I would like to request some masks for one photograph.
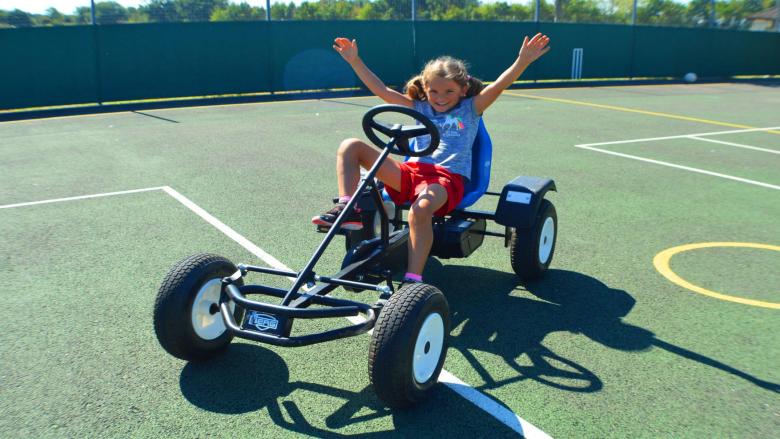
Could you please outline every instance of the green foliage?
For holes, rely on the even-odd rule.
[[[33,23],[31,15],[25,12],[18,9],[15,9],[6,15],[5,19],[7,24],[14,27],[29,27],[33,26]]]
[[[646,0],[639,3],[637,10],[637,22],[641,24],[666,25],[681,26],[686,24],[686,20],[685,15],[686,7],[671,0]]]
[[[255,7],[243,2],[240,4],[230,4],[226,7],[217,8],[212,11],[210,18],[211,21],[241,21],[264,20],[266,17],[265,8]]]
[[[251,5],[245,2],[232,3],[228,0],[148,0],[138,7],[125,7],[115,1],[96,1],[95,10],[97,24],[196,21],[241,21],[266,20],[265,8]],[[297,5],[293,3],[272,3],[271,20],[409,20],[411,16],[411,0],[309,0]],[[530,1],[526,4],[509,4],[503,0],[489,3],[482,0],[416,0],[418,20],[531,21],[534,16],[535,2]],[[541,21],[554,22],[602,23],[631,23],[633,0],[542,0],[539,15]],[[637,12],[637,24],[677,26],[710,26],[710,0],[691,0],[686,4],[679,0],[639,0]],[[30,14],[20,10],[0,11],[0,27],[50,26],[91,23],[91,12],[88,6],[77,7],[73,14],[65,14],[52,7],[44,14]],[[716,5],[716,27],[743,29],[748,26],[747,17],[751,14],[774,6],[775,0],[717,0]]]

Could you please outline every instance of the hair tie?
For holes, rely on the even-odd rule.
[[[469,75],[466,76],[467,81],[469,81],[473,78]]]

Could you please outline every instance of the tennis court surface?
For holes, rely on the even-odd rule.
[[[424,277],[448,296],[453,325],[443,381],[429,400],[406,412],[383,409],[370,388],[367,369],[368,335],[290,350],[236,339],[224,356],[204,364],[185,363],[166,354],[157,343],[151,322],[156,291],[170,266],[192,253],[213,252],[243,263],[268,266],[274,261],[299,271],[323,238],[308,220],[328,207],[335,192],[335,149],[345,137],[362,137],[361,117],[378,98],[345,98],[136,111],[0,123],[0,282],[4,286],[0,311],[0,437],[240,437],[343,436],[604,438],[609,437],[777,437],[780,424],[780,83],[714,83],[553,89],[509,89],[483,117],[495,147],[490,190],[498,191],[517,175],[554,177],[559,192],[547,195],[557,208],[559,226],[555,257],[544,279],[528,284],[517,282],[502,240],[490,237],[469,259],[429,260]],[[317,272],[338,272],[344,248],[336,241],[322,259]],[[373,301],[373,294],[339,291],[337,295]],[[262,278],[283,288],[287,279]],[[314,322],[307,327],[320,330],[330,323]],[[486,199],[474,207],[494,209]]]

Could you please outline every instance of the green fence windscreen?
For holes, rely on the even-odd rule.
[[[0,31],[0,109],[6,109],[41,106],[87,103],[97,102],[99,98],[96,78],[95,41],[94,29],[86,26],[4,29]]]
[[[390,21],[258,21],[248,22],[163,23],[11,29],[0,29],[0,109],[177,97],[303,90],[346,88],[360,85],[359,79],[332,48],[333,38],[340,36],[357,39],[362,60],[388,85],[401,86],[430,59],[446,54],[467,60],[472,75],[492,82],[514,61],[524,36],[542,32],[550,35],[552,51],[521,76],[524,80],[571,79],[576,66],[581,64],[581,78],[680,77],[690,71],[701,77],[780,74],[780,33],[663,27],[519,22]]]
[[[281,91],[355,87],[361,84],[350,67],[332,47],[335,37],[346,37],[357,40],[360,56],[373,72],[389,85],[402,85],[413,69],[411,53],[413,49],[411,22],[370,21],[337,21],[329,22],[319,21],[307,22],[272,22],[273,40],[274,88]]]
[[[416,39],[417,43],[418,72],[426,61],[444,55],[448,55],[465,60],[469,65],[469,74],[486,81],[494,81],[516,58],[524,36],[536,34],[537,24],[526,22],[469,22],[429,21],[417,23]],[[523,75],[523,79],[535,79],[528,74]]]
[[[105,101],[115,101],[139,99],[258,92],[271,91],[272,65],[270,59],[272,42],[267,22],[237,23],[180,23],[98,26],[100,51],[102,96]]]

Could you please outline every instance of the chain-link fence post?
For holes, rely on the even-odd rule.
[[[780,33],[780,0],[776,0],[777,14],[775,20],[775,30]]]

